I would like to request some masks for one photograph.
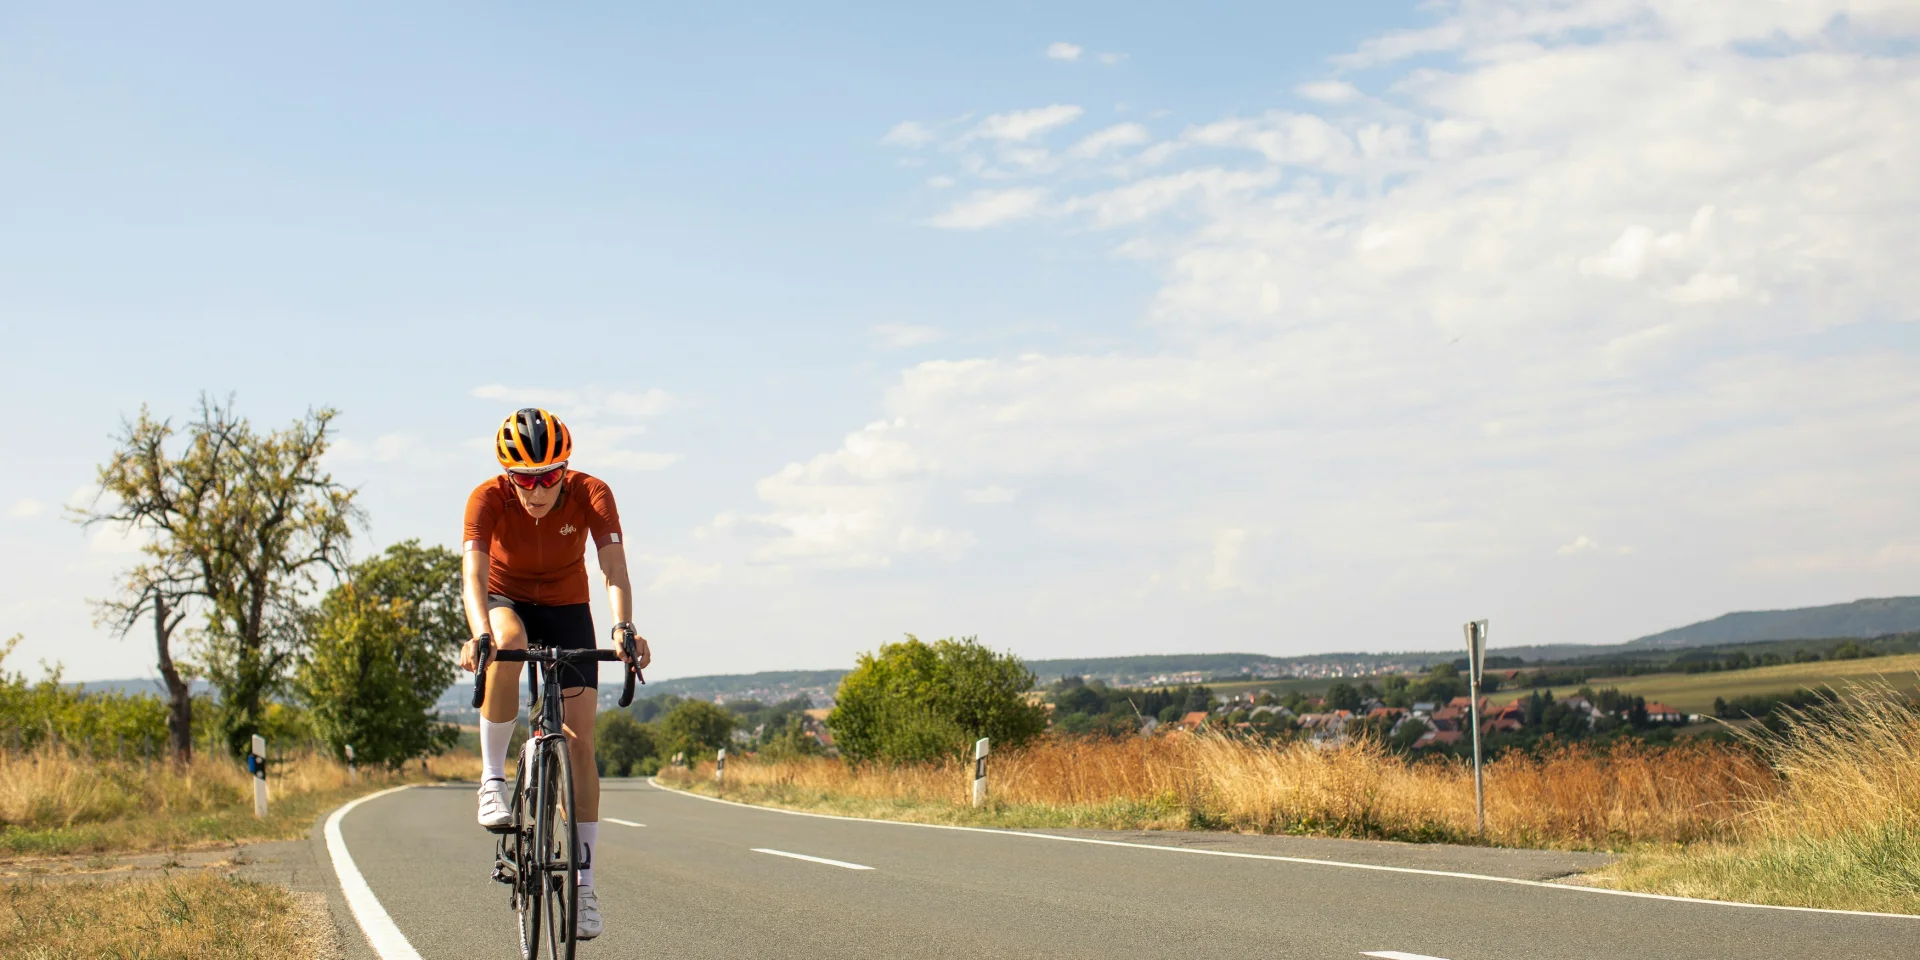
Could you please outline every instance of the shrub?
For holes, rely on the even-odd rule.
[[[990,737],[997,746],[1011,748],[1027,744],[1045,730],[1045,710],[1022,696],[1034,686],[1034,676],[1014,654],[997,654],[978,643],[976,638],[948,639],[928,644],[909,634],[904,642],[884,645],[877,654],[862,655],[856,668],[842,679],[828,723],[843,755],[851,761],[919,762],[960,756],[977,737]]]
[[[625,713],[610,711],[597,716],[595,736],[595,760],[600,775],[622,777],[649,774],[648,761],[657,769],[658,749],[654,730],[648,725],[640,723]]]

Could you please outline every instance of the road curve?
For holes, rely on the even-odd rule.
[[[1051,958],[1387,958],[1391,960],[1588,960],[1592,958],[1854,960],[1920,957],[1920,919],[1772,910],[1628,897],[1414,872],[1367,870],[1267,859],[1183,855],[1131,846],[1041,840],[998,832],[931,829],[879,822],[809,817],[715,802],[630,781],[606,782],[595,875],[608,933],[580,951],[583,958]],[[490,881],[492,839],[474,824],[472,787],[408,789],[369,800],[339,820],[341,837],[371,891],[421,958],[465,959],[515,956],[516,934],[504,887]],[[1552,874],[1556,855],[1295,840],[1287,854],[1526,878]],[[1191,836],[1185,840],[1244,851],[1286,839]]]

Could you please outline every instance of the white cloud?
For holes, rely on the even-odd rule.
[[[973,504],[990,505],[1012,502],[1017,496],[1017,491],[1008,487],[996,485],[991,485],[964,491],[962,496],[965,501]]]
[[[1118,65],[1126,60],[1128,55],[1124,53],[1112,52],[1104,52],[1099,54],[1097,58],[1102,64],[1110,66]]]
[[[1046,47],[1045,54],[1050,59],[1069,61],[1077,61],[1083,53],[1083,48],[1077,45],[1065,42],[1055,42]]]
[[[956,183],[955,179],[949,176],[941,175],[937,175],[927,179],[926,184],[929,187],[935,189],[945,189],[951,187]]]
[[[1044,190],[1029,188],[1012,188],[1000,190],[975,191],[968,200],[958,202],[929,221],[933,226],[949,229],[975,230],[999,225],[1034,216],[1039,210],[1046,195]]]
[[[26,498],[15,501],[8,510],[9,516],[20,519],[33,518],[41,515],[45,509],[44,504],[36,499]]]
[[[707,585],[719,580],[723,572],[723,565],[719,563],[703,564],[683,556],[660,556],[641,554],[634,558],[641,563],[657,567],[658,571],[647,589],[652,594]]]
[[[884,347],[891,349],[900,349],[923,345],[944,339],[945,333],[933,327],[895,323],[887,323],[874,326],[871,331]]]
[[[924,124],[914,121],[903,121],[892,128],[882,139],[883,144],[913,148],[923,146],[936,140],[936,134]]]
[[[1040,108],[990,115],[974,127],[968,137],[1004,141],[1024,142],[1077,119],[1085,112],[1077,105],[1056,104]]]
[[[1358,99],[1361,95],[1359,90],[1350,83],[1334,80],[1326,80],[1302,84],[1296,88],[1296,93],[1307,99],[1330,104],[1346,103]]]
[[[805,563],[833,567],[886,567],[900,554],[925,554],[953,559],[975,543],[972,533],[912,522],[926,493],[916,482],[930,473],[935,465],[900,439],[904,424],[882,421],[848,435],[839,449],[787,467],[757,483],[756,492],[771,510],[761,515],[721,514],[711,526],[715,533],[748,536],[764,541],[751,555],[757,563]]]
[[[1585,535],[1579,535],[1574,540],[1559,547],[1555,552],[1561,555],[1572,555],[1597,551],[1600,547],[1600,543]]]
[[[1920,316],[1920,277],[1900,257],[1920,245],[1920,180],[1893,173],[1920,167],[1920,15],[1835,3],[1720,5],[1572,0],[1447,6],[1435,27],[1367,42],[1352,60],[1381,65],[1425,51],[1448,53],[1362,97],[1330,80],[1298,91],[1317,107],[1198,119],[1148,169],[1073,150],[1027,169],[1017,188],[979,192],[932,223],[974,228],[1047,214],[1161,276],[1142,338],[1097,352],[983,357],[912,365],[881,401],[885,429],[866,441],[914,469],[849,484],[803,483],[794,466],[762,483],[763,517],[816,562],[882,564],[921,530],[959,530],[966,491],[1018,486],[1040,524],[1027,552],[1054,542],[1125,544],[1080,584],[1103,597],[1134,596],[1159,573],[1128,569],[1124,556],[1188,557],[1170,585],[1250,584],[1231,624],[1266,624],[1278,613],[1365,644],[1390,625],[1501,597],[1510,623],[1556,639],[1612,639],[1587,612],[1617,617],[1622,591],[1654,599],[1633,614],[1674,620],[1710,587],[1717,604],[1820,587],[1845,600],[1861,571],[1920,573],[1920,556],[1888,550],[1889,529],[1920,529],[1920,454],[1884,441],[1920,430],[1920,380],[1897,324]],[[1537,558],[1544,538],[1569,554],[1633,555],[1612,582]],[[1887,32],[1872,44],[1819,32],[1841,13]],[[810,538],[791,532],[827,488],[838,491]],[[805,464],[848,466],[853,442]],[[1750,50],[1747,38],[1818,40]],[[1565,534],[1573,524],[1635,547]],[[1017,171],[981,162],[972,171],[1010,177]]]
[[[1152,138],[1146,128],[1136,123],[1122,123],[1099,131],[1083,139],[1069,151],[1069,156],[1077,158],[1094,158],[1114,149],[1148,142]]]

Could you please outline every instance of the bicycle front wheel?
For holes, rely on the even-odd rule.
[[[540,754],[523,750],[521,766],[516,775],[513,798],[513,829],[510,838],[503,838],[503,847],[509,844],[515,868],[514,902],[517,914],[522,960],[538,960],[541,940],[541,909],[545,900],[545,872],[541,870],[536,841],[542,797],[535,785],[542,782]]]
[[[542,743],[543,801],[539,814],[540,828],[536,830],[536,855],[542,863],[539,874],[545,894],[544,911],[552,960],[574,960],[577,928],[577,826],[568,742],[564,736],[553,736]]]

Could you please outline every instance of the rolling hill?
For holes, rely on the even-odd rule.
[[[1622,647],[1664,649],[1795,639],[1864,638],[1920,630],[1920,597],[1861,599],[1850,603],[1784,610],[1737,612],[1628,641]]]

